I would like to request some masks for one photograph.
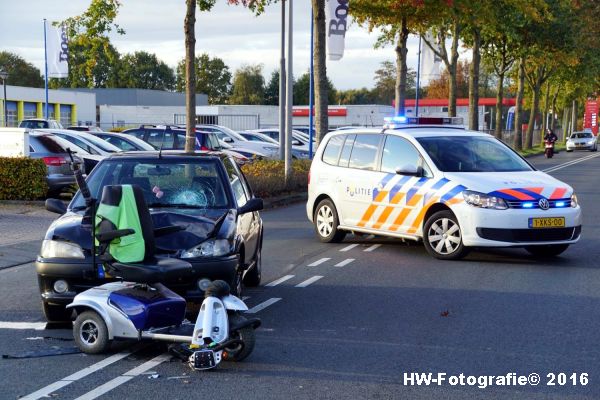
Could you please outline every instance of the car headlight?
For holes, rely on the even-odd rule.
[[[222,256],[230,253],[233,251],[232,244],[229,240],[223,239],[212,239],[204,242],[188,250],[183,251],[180,258],[185,259],[191,258],[206,257],[213,257]]]
[[[576,208],[578,205],[578,201],[577,196],[573,193],[571,197],[571,207]]]
[[[475,207],[484,208],[503,210],[509,208],[505,200],[501,198],[495,196],[491,196],[486,194],[473,191],[466,190],[462,192],[464,200],[470,205]]]
[[[48,240],[44,240],[42,244],[40,255],[43,258],[65,258],[84,259],[85,257],[82,250],[80,246],[76,244],[63,241]]]

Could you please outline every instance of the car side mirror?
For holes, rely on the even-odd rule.
[[[424,175],[424,171],[422,167],[418,167],[414,165],[410,164],[408,164],[403,166],[396,168],[395,172],[399,175],[413,176],[417,177],[421,177]]]
[[[47,211],[63,215],[67,212],[67,208],[63,201],[62,201],[58,199],[47,199],[45,202],[45,207]]]
[[[222,140],[227,143],[232,143],[234,142],[232,138],[228,137],[226,137]]]
[[[264,207],[263,200],[260,198],[252,198],[244,205],[238,209],[238,214],[245,214],[251,212],[259,211],[263,209]]]

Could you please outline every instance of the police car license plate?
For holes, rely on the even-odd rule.
[[[549,217],[545,218],[529,218],[529,228],[556,228],[565,226],[565,217]]]

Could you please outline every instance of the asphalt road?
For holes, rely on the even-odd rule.
[[[0,399],[13,399],[42,390],[53,398],[154,399],[230,398],[261,399],[299,398],[314,399],[366,398],[375,399],[402,398],[430,399],[499,398],[600,398],[600,348],[597,344],[600,330],[600,247],[595,240],[600,236],[600,222],[596,206],[600,200],[600,153],[561,153],[551,160],[536,158],[531,160],[539,169],[548,169],[570,161],[581,161],[550,172],[574,187],[584,211],[583,238],[556,260],[537,261],[520,248],[473,252],[462,262],[446,262],[432,259],[420,245],[379,238],[347,237],[343,244],[321,244],[315,239],[302,204],[263,212],[265,238],[263,255],[264,283],[277,283],[246,291],[248,307],[271,304],[256,313],[262,320],[254,353],[243,363],[223,363],[214,371],[193,372],[185,364],[164,357],[164,347],[152,344],[139,350],[126,343],[116,347],[112,355],[89,356],[77,354],[38,358],[0,360]],[[35,323],[42,320],[33,264],[0,270],[0,321]],[[18,355],[26,351],[73,348],[70,329],[44,330],[0,328],[0,353]],[[447,380],[440,385],[421,386],[404,383],[405,374],[411,372],[456,375],[540,375],[540,384],[481,388],[448,384]],[[549,374],[556,374],[553,386]]]

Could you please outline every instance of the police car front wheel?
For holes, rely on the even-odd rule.
[[[327,243],[334,243],[341,242],[347,233],[338,229],[339,221],[336,208],[331,200],[325,199],[320,202],[317,207],[315,212],[314,221],[315,230],[320,241]]]
[[[430,216],[427,220],[424,227],[424,237],[423,239],[425,247],[429,254],[438,259],[453,260],[463,258],[468,252],[468,248],[464,246],[460,227],[456,218],[452,212],[446,210],[439,211]]]

